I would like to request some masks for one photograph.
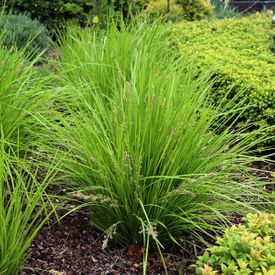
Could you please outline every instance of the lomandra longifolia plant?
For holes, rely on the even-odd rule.
[[[37,135],[40,131],[39,121],[38,117],[47,110],[52,94],[49,94],[45,88],[45,84],[48,80],[46,77],[42,79],[37,73],[34,67],[34,65],[37,60],[27,61],[27,53],[25,49],[17,50],[14,48],[6,48],[1,45],[1,39],[4,38],[0,35],[0,137],[4,136],[6,143],[12,144],[20,147],[21,152],[22,151],[26,150],[37,137]]]
[[[21,159],[6,153],[5,141],[1,137],[0,144],[0,274],[20,274],[28,256],[27,251],[33,240],[38,233],[40,229],[54,211],[53,205],[46,194],[45,189],[52,180],[54,173],[52,169],[45,175],[43,180],[39,182],[36,180],[37,170],[32,167],[32,171],[29,170],[26,160]]]
[[[0,274],[19,274],[26,260],[28,248],[40,229],[47,220],[53,211],[53,206],[46,195],[45,190],[49,182],[53,182],[54,170],[50,163],[46,164],[48,169],[42,179],[41,175],[38,183],[37,175],[40,168],[36,167],[35,163],[30,164],[29,160],[24,157],[34,153],[27,150],[33,147],[34,141],[38,141],[41,130],[44,128],[40,123],[39,117],[46,114],[46,110],[51,97],[43,87],[47,79],[43,80],[36,74],[33,67],[35,60],[31,62],[25,60],[26,54],[24,49],[19,51],[2,47],[0,35]]]
[[[180,58],[173,44],[167,28],[158,23],[150,24],[142,22],[126,27],[122,24],[119,28],[112,26],[106,32],[96,33],[89,29],[70,28],[62,40],[63,55],[58,67],[60,80],[63,84],[63,92],[67,99],[66,110],[58,119],[59,123],[52,126],[56,135],[54,148],[61,148],[59,154],[65,154],[64,175],[69,178],[71,183],[91,207],[91,224],[106,233],[106,243],[111,237],[121,245],[144,245],[155,244],[160,248],[172,241],[179,243],[184,234],[192,234],[200,239],[206,236],[213,235],[230,222],[231,213],[243,215],[247,210],[254,211],[256,207],[269,204],[269,200],[261,185],[249,175],[247,165],[253,158],[249,157],[250,135],[235,131],[228,124],[228,114],[225,119],[222,107],[210,105],[211,88],[205,74],[200,74],[188,61],[189,57]],[[236,106],[236,112],[241,110],[241,106]]]

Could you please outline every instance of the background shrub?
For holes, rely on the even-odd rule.
[[[54,27],[59,29],[64,27],[64,20],[74,20],[80,22],[82,25],[87,24],[92,24],[95,16],[98,18],[100,23],[104,23],[104,20],[108,14],[113,14],[116,12],[122,12],[125,17],[132,13],[137,13],[142,9],[147,0],[60,0],[56,1],[48,0],[12,0],[5,3],[8,9],[12,8],[14,11],[24,13],[26,12],[30,14],[32,18],[39,19],[44,24],[50,27]],[[2,4],[6,1],[2,0]]]
[[[178,24],[175,28],[175,38],[178,42],[179,48],[183,55],[187,54],[194,57],[198,67],[213,71],[216,82],[216,88],[213,92],[214,98],[219,99],[229,92],[228,102],[231,100],[230,106],[233,107],[236,102],[230,99],[237,95],[239,101],[246,100],[247,108],[242,115],[242,120],[257,126],[261,125],[270,126],[274,125],[275,116],[275,59],[272,50],[272,35],[274,35],[275,29],[272,25],[270,17],[261,15],[238,19],[229,19],[208,21],[192,22],[182,24]]]
[[[177,0],[176,2],[182,6],[184,18],[193,20],[197,19],[201,19],[205,17],[211,13],[212,11],[212,7],[209,0]]]
[[[0,32],[2,36],[1,42],[2,46],[8,47],[10,48],[14,46],[18,49],[23,49],[23,47],[30,56],[42,53],[47,51],[50,47],[50,39],[47,32],[46,28],[37,20],[33,20],[27,16],[23,15],[5,14],[0,14]]]
[[[168,1],[166,0],[150,0],[150,1],[146,9],[147,12],[151,14],[157,14],[155,15],[163,14],[161,15],[166,14],[169,10],[169,15],[171,18],[175,17],[179,19],[186,19],[191,20],[200,19],[204,18],[210,14],[212,10],[212,6],[211,5],[208,1],[204,0],[173,0],[169,1],[169,7],[168,5]]]
[[[275,235],[275,214],[268,214],[262,213],[260,214],[248,214],[245,220],[245,224],[235,225],[225,231],[224,236],[217,239],[217,246],[208,249],[197,261],[197,274],[260,274],[275,274],[275,245],[274,241]]]
[[[150,13],[151,14],[159,15],[162,14],[162,15],[167,13],[168,11],[168,1],[166,0],[150,0],[146,8],[146,12]],[[183,15],[183,10],[182,6],[176,3],[176,0],[171,0],[169,6],[169,12],[178,16]]]

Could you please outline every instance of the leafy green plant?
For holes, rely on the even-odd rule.
[[[78,22],[83,25],[90,24],[105,24],[106,17],[112,15],[117,12],[122,13],[125,17],[137,13],[142,10],[147,1],[148,0],[75,0],[74,1],[68,0],[58,0],[54,1],[50,0],[14,0],[10,1],[0,0],[0,4],[5,4],[7,9],[12,9],[16,12],[25,13],[29,13],[32,17],[40,20],[44,24],[52,28],[52,27],[60,29],[65,27],[64,22],[66,20],[73,20]]]
[[[234,225],[226,230],[223,237],[217,239],[217,246],[208,249],[203,255],[198,257],[197,266],[197,274],[261,274],[273,274],[275,271],[275,245],[274,241],[275,233],[275,215],[273,214],[259,213],[261,214],[248,214],[244,220],[245,224]]]
[[[234,106],[239,100],[245,100],[248,107],[240,119],[240,122],[252,123],[256,127],[263,126],[270,127],[269,133],[270,137],[274,136],[275,94],[275,77],[274,79],[275,68],[274,55],[271,50],[271,37],[275,30],[272,26],[269,16],[259,14],[239,19],[230,19],[194,22],[187,22],[183,24],[178,24],[175,28],[175,38],[183,55],[193,56],[198,67],[202,69],[207,69],[212,71],[214,75],[216,84],[213,93],[213,98],[218,101],[229,91],[227,102],[231,101],[230,108]],[[230,100],[235,96],[236,101]]]
[[[50,39],[47,32],[45,27],[37,20],[33,20],[27,16],[23,15],[5,14],[0,14],[0,31],[2,35],[3,33],[1,44],[6,47],[10,48],[15,46],[19,49],[24,49],[29,52],[29,56],[38,55],[44,53],[50,48]]]
[[[188,1],[190,0],[173,0],[169,1],[165,0],[151,0],[148,4],[145,11],[151,15],[156,15],[154,16],[168,14],[168,17],[174,19],[172,18],[185,19],[192,20],[205,18],[207,15],[211,14],[212,8],[208,1],[202,0]]]
[[[54,211],[45,192],[45,190],[53,175],[50,171],[41,183],[36,180],[36,171],[30,172],[25,161],[19,159],[15,156],[6,153],[4,137],[1,135],[0,146],[0,234],[0,274],[19,274],[28,256],[27,250],[40,229]]]
[[[197,76],[198,71],[184,59],[180,58],[171,44],[171,33],[157,22],[151,25],[144,22],[139,22],[126,27],[122,24],[119,29],[115,25],[103,33],[96,34],[90,30],[71,27],[62,39],[63,54],[57,68],[59,78],[63,86],[62,93],[66,103],[57,120],[59,124],[53,123],[53,150],[59,149],[59,156],[64,155],[64,175],[75,189],[78,197],[82,194],[85,204],[91,206],[91,224],[107,234],[104,246],[111,237],[121,245],[144,245],[148,254],[149,244],[155,245],[159,250],[172,241],[179,243],[185,233],[191,233],[200,240],[205,235],[214,234],[230,222],[230,213],[235,212],[241,215],[256,205],[260,207],[264,200],[268,204],[268,196],[257,181],[249,176],[246,164],[254,159],[246,155],[249,149],[255,142],[250,143],[251,134],[235,133],[229,126],[223,129],[227,120],[222,113],[223,109],[209,106],[210,86],[205,75]],[[236,181],[236,171],[240,171],[241,181]],[[214,133],[221,130],[220,136]]]
[[[183,14],[183,10],[182,6],[176,3],[176,0],[173,0],[169,1],[169,5],[167,0],[150,0],[146,8],[145,12],[151,14],[160,15],[167,14],[168,12],[172,14],[178,15],[178,16]]]
[[[212,7],[209,1],[207,0],[177,0],[176,2],[180,5],[181,5],[183,9],[183,13],[185,18],[191,20],[201,19],[204,18],[212,13]]]

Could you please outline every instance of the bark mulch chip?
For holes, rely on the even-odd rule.
[[[142,249],[132,248],[123,248],[117,247],[112,244],[105,249],[102,249],[103,235],[95,230],[89,224],[88,219],[84,214],[76,213],[63,219],[60,224],[56,224],[49,228],[45,226],[40,232],[32,244],[29,250],[30,256],[23,271],[24,275],[48,274],[55,275],[85,275],[96,274],[105,275],[110,274],[114,275],[123,274],[142,274]],[[160,257],[154,256],[150,256],[149,261],[148,274],[164,274]],[[167,262],[169,265],[169,274],[177,274],[175,266],[173,261],[167,258]]]

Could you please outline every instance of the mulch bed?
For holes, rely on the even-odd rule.
[[[140,248],[123,248],[110,244],[106,249],[102,250],[102,245],[104,236],[89,225],[89,221],[86,215],[82,213],[75,213],[63,219],[60,224],[56,223],[50,227],[44,226],[34,241],[29,250],[30,256],[23,271],[24,275],[48,274],[57,275],[85,275],[96,274],[105,275],[110,274],[114,275],[123,274],[142,274],[142,264],[143,256]],[[194,274],[193,269],[189,267],[191,262],[184,262],[184,259],[195,259],[198,254],[204,249],[191,244],[186,251],[174,250],[170,248],[171,255],[165,255],[169,274]],[[251,167],[264,170],[263,172],[254,172],[262,181],[266,182],[266,189],[269,191],[274,191],[274,177],[275,165],[268,165],[261,163],[254,163]],[[147,274],[165,274],[160,257],[156,255],[150,255],[149,260]]]
[[[263,162],[255,162],[250,165],[250,166],[255,169],[258,169],[258,171],[254,171],[252,174],[258,176],[261,181],[266,182],[265,189],[270,192],[275,191],[275,187],[274,183],[275,179],[275,163],[271,163],[267,164]]]
[[[29,249],[31,255],[26,264],[23,273],[24,275],[31,274],[73,275],[74,274],[86,275],[95,274],[105,275],[110,274],[116,275],[121,274],[142,274],[142,260],[143,256],[139,248],[122,248],[112,244],[105,249],[102,249],[103,235],[95,230],[89,225],[88,219],[84,214],[76,213],[63,219],[60,224],[56,224],[49,228],[44,226]],[[164,274],[160,257],[156,256],[150,256],[149,261],[148,274]],[[172,259],[166,258],[169,269],[169,274],[177,274],[175,264]]]

